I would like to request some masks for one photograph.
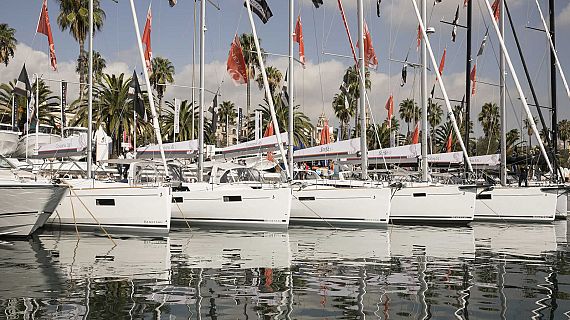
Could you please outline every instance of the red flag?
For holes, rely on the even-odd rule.
[[[446,48],[444,48],[444,50],[439,66],[439,74],[442,75],[444,69],[446,56]]]
[[[499,0],[495,0],[493,4],[492,5],[492,9],[494,17],[497,22],[499,22],[500,16],[500,2]]]
[[[321,131],[320,138],[320,145],[323,145],[331,143],[330,134],[330,130],[328,125],[328,121],[325,121],[324,125]]]
[[[364,22],[364,43],[365,61],[365,65],[372,68],[377,68],[378,62],[373,45],[371,36],[368,28],[366,22]],[[356,47],[359,47],[358,43]]]
[[[388,126],[388,128],[391,128],[391,122],[393,115],[393,110],[394,106],[393,99],[393,95],[390,95],[390,96],[387,102],[386,103],[385,108],[388,112],[387,120]]]
[[[348,38],[352,52],[355,63],[356,64],[358,64],[358,60],[356,54],[353,43],[350,33],[347,21],[346,20],[345,13],[342,5],[342,1],[340,0],[338,0],[338,4],[341,15]]]
[[[236,35],[231,45],[227,62],[227,70],[236,85],[243,84],[247,83],[248,76],[247,73],[247,69],[243,53],[239,39],[237,35]]]
[[[417,49],[418,51],[421,44],[422,37],[421,26],[422,25],[418,24],[417,42]]]
[[[144,31],[142,37],[142,43],[143,43],[145,47],[144,54],[146,66],[148,70],[148,72],[152,72],[152,66],[151,62],[152,60],[151,37],[151,30],[152,20],[151,7],[149,4],[149,8],[147,14],[147,19],[145,25]]]
[[[475,64],[470,74],[470,78],[472,83],[472,90],[471,94],[474,95],[475,95],[476,91],[476,64]]]
[[[447,140],[446,148],[446,152],[448,153],[452,152],[452,132],[450,132],[450,133]]]
[[[417,144],[419,141],[419,129],[420,125],[419,120],[416,124],[412,137],[412,144]]]
[[[270,121],[267,126],[265,131],[263,137],[267,137],[275,135],[274,134],[274,130],[272,121]]]
[[[42,8],[40,17],[38,23],[37,28],[37,32],[46,35],[48,39],[49,49],[50,62],[52,67],[54,71],[57,71],[57,63],[56,59],[55,50],[49,18],[47,6],[47,0],[43,0]]]
[[[305,66],[305,58],[304,41],[302,27],[301,19],[299,15],[296,23],[295,32],[295,33],[293,37],[293,40],[299,44],[299,52],[300,60],[304,68]]]

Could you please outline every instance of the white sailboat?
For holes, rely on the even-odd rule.
[[[289,224],[291,204],[291,189],[274,184],[264,184],[260,174],[257,170],[233,163],[214,163],[208,173],[209,181],[188,183],[184,182],[173,189],[172,204],[172,222],[186,223],[192,226],[204,225],[209,227],[271,229],[287,229]]]
[[[67,186],[59,184],[47,182],[39,182],[31,178],[26,179],[19,176],[15,168],[4,158],[0,155],[0,236],[29,236],[39,228],[43,226],[46,221],[59,204],[67,190]]]
[[[478,193],[475,208],[475,220],[484,220],[539,222],[549,222],[554,220],[557,206],[557,189],[546,187],[533,187],[523,188],[506,184],[506,148],[501,148],[501,185],[484,189]],[[505,83],[505,61],[508,66],[533,131],[536,136],[540,137],[516,73],[513,66],[502,35],[504,24],[504,12],[501,13],[501,28],[495,19],[491,19],[492,24],[501,45],[500,74],[501,84],[502,136],[506,135],[506,122],[504,109],[506,104]],[[554,172],[541,139],[538,139],[538,144],[543,156],[547,163],[551,174]],[[490,4],[485,0],[486,11],[493,16]],[[499,7],[503,11],[504,5]]]
[[[93,80],[92,57],[93,47],[92,43],[93,27],[93,0],[90,0],[89,68],[89,92],[88,97],[89,105],[87,149],[87,179],[72,179],[65,181],[71,188],[66,196],[57,209],[49,223],[58,226],[97,230],[102,226],[105,232],[156,234],[167,234],[170,229],[171,208],[172,196],[170,187],[158,175],[155,184],[141,185],[138,179],[138,171],[144,169],[145,163],[131,163],[129,183],[109,181],[98,181],[92,178],[92,118]],[[163,162],[163,168],[167,168],[162,147],[162,142],[152,95],[148,95],[153,118],[153,124]],[[142,65],[144,65],[144,58],[136,16],[134,2],[130,1]],[[150,88],[147,69],[143,67],[146,84]]]
[[[392,193],[390,188],[377,184],[373,187],[365,186],[366,181],[344,181],[324,179],[312,171],[296,170],[292,180],[293,193],[293,201],[291,207],[291,223],[302,224],[312,224],[332,226],[351,226],[372,227],[387,226],[390,210]],[[360,138],[348,140],[297,150],[293,154],[294,161],[299,162],[306,161],[335,160],[355,156],[361,149]]]

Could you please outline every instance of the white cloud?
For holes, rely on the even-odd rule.
[[[567,4],[565,8],[561,11],[557,18],[557,23],[561,26],[570,26],[570,3]]]
[[[324,113],[334,125],[338,123],[331,106],[334,94],[338,92],[344,72],[348,66],[337,60],[331,60],[316,64],[309,61],[305,70],[299,64],[295,68],[295,103],[301,105],[301,110],[315,122],[320,114]],[[383,71],[371,71],[372,89],[369,93],[370,103],[376,122],[382,122],[386,116],[385,104],[390,92],[394,95],[397,116],[399,102],[407,98],[413,98],[419,101],[419,73],[415,78],[413,69],[408,67],[408,83],[402,89],[399,85],[400,81],[400,70],[393,70],[391,75]],[[38,71],[45,78],[78,82],[78,76],[75,72],[75,61],[65,61],[58,64],[58,72],[51,71],[47,54],[33,49],[24,44],[18,44],[15,57],[8,66],[0,65],[0,82],[11,81],[18,76],[25,58],[27,68],[30,76]],[[214,61],[206,64],[206,90],[217,91],[219,86],[221,95],[219,102],[229,100],[245,110],[246,102],[246,89],[245,85],[235,86],[227,74],[225,61]],[[498,88],[490,85],[478,84],[477,95],[473,98],[472,109],[472,119],[476,125],[475,132],[477,136],[481,133],[476,119],[483,103],[490,101],[499,102]],[[461,100],[464,92],[464,72],[444,74],[444,81],[451,99]],[[190,86],[192,82],[192,64],[178,69],[175,79],[176,85]],[[511,90],[512,100],[515,105],[513,111],[509,105],[509,128],[518,128],[517,116],[520,120],[520,104],[515,92]],[[105,72],[130,74],[132,70],[126,61],[108,61]],[[169,87],[166,93],[166,99],[178,98],[191,100],[191,88]],[[252,110],[262,101],[263,93],[254,81],[251,88]],[[274,66],[284,72],[287,66],[287,58],[269,58],[266,64]],[[78,86],[70,84],[68,101],[75,99],[78,94]],[[433,70],[428,77],[428,91],[433,84]],[[53,92],[59,93],[58,83],[50,82]],[[497,82],[496,78],[482,78],[478,80],[491,83]],[[211,93],[206,93],[206,102],[209,106],[213,97]],[[196,66],[195,86],[198,87],[198,66]],[[438,87],[435,96],[442,96]],[[405,124],[401,123],[401,130],[405,131]],[[445,104],[440,100],[445,115]],[[194,100],[198,101],[198,89]]]
[[[78,82],[79,78],[75,71],[75,61],[58,61],[58,71],[53,71],[50,65],[48,56],[46,52],[35,50],[23,43],[19,43],[16,47],[15,55],[6,68],[5,64],[0,66],[0,83],[8,82],[17,78],[24,63],[26,64],[26,68],[31,81],[33,81],[33,74],[37,73],[41,77],[46,80],[54,93],[60,94],[59,83],[51,80],[60,80],[64,79],[68,81]],[[69,96],[76,96],[79,90],[78,85],[74,84],[69,84]]]

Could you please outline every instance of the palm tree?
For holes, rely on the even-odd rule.
[[[192,132],[196,132],[198,129],[199,123],[197,107],[194,106],[191,101],[187,100],[181,101],[179,119],[179,132],[177,135],[177,141],[184,141],[192,139]],[[172,141],[174,129],[174,105],[173,101],[166,101],[167,108],[164,109],[165,113],[161,122],[161,129],[166,141]],[[210,133],[211,122],[204,122],[204,133]],[[211,134],[205,134],[205,142],[210,144],[213,140]],[[192,122],[194,124],[194,128],[192,128]],[[192,120],[194,117],[194,123]]]
[[[310,144],[310,134],[314,131],[314,127],[311,123],[310,119],[303,112],[299,111],[299,104],[294,107],[293,121],[294,129],[293,134],[295,143],[299,145],[302,144],[306,146]],[[283,105],[281,99],[274,98],[275,102],[275,110],[279,128],[286,128],[288,123],[289,108]],[[263,120],[261,124],[264,129],[271,120],[271,116],[267,99],[264,99],[264,103],[260,104],[257,110],[261,111]],[[250,131],[249,136],[250,140],[254,138],[254,132]],[[254,123],[249,123],[249,127],[254,127]]]
[[[568,120],[564,119],[565,120],[561,120],[558,124],[558,137],[563,143],[563,148],[566,149],[566,143],[570,138],[570,123]]]
[[[93,118],[95,128],[102,126],[106,133],[112,137],[116,154],[120,153],[120,141],[124,130],[131,137],[135,132],[133,115],[134,109],[133,103],[129,93],[131,79],[123,73],[119,75],[102,74],[101,82],[94,87]],[[87,102],[83,99],[78,99],[72,103],[71,110],[76,114],[71,123],[75,125],[87,126]],[[155,135],[151,124],[146,122],[139,118],[137,122],[136,134],[139,141],[143,143]]]
[[[84,44],[89,31],[89,0],[59,0],[60,12],[57,18],[57,23],[62,31],[68,30],[72,36],[79,44],[79,50],[78,69],[80,73],[80,83],[86,83],[87,73],[85,72],[86,68],[84,66],[87,62],[86,56],[81,54],[85,52]],[[100,31],[106,16],[104,11],[100,6],[100,0],[93,0],[93,13],[94,31]],[[82,96],[83,92],[83,85],[81,85],[80,95]]]
[[[156,90],[159,102],[158,107],[159,105],[159,117],[161,116],[162,108],[162,99],[166,90],[165,84],[173,83],[174,79],[175,69],[171,61],[166,58],[158,57],[154,57],[152,60],[152,73],[149,79],[152,86]]]
[[[443,111],[441,105],[438,103],[430,100],[428,107],[428,113],[427,117],[428,123],[430,126],[430,146],[433,146],[433,140],[435,132],[434,131],[435,127],[439,125],[441,123],[443,115]]]
[[[359,71],[356,66],[352,66],[347,69],[343,77],[343,82],[346,83],[348,95],[347,96],[350,108],[355,109],[351,111],[355,118],[355,128],[358,128],[358,113],[357,102],[360,97],[360,82]],[[370,70],[366,68],[365,75],[365,90],[371,90]]]
[[[251,86],[250,81],[255,78],[256,70],[260,70],[260,63],[257,54],[257,50],[254,39],[253,34],[248,34],[244,33],[239,36],[240,44],[242,48],[248,74],[246,86],[246,114],[249,118],[250,113],[251,97]],[[262,53],[265,51],[261,48]],[[262,41],[259,39],[260,43]],[[265,59],[265,55],[263,58]]]
[[[39,107],[38,116],[40,123],[44,124],[48,124],[54,127],[57,127],[60,121],[60,98],[58,95],[54,95],[47,84],[41,79],[32,85],[32,92],[36,95],[36,87],[39,83],[38,94],[38,103]]]
[[[10,58],[13,58],[17,43],[17,39],[15,38],[15,34],[16,30],[13,28],[11,28],[8,24],[2,23],[0,25],[0,61],[7,66],[9,62]]]
[[[521,142],[517,142],[520,140],[520,134],[517,128],[513,129],[512,129],[506,133],[506,151],[508,156],[512,155],[515,149]]]
[[[399,116],[407,125],[407,137],[411,136],[410,135],[410,122],[417,122],[420,116],[420,109],[414,99],[408,98],[399,103]]]
[[[483,106],[481,111],[478,116],[478,120],[482,126],[484,134],[486,138],[492,139],[497,137],[499,133],[499,112],[498,107],[496,103],[487,102]]]
[[[274,95],[276,95],[278,89],[280,89],[281,84],[283,77],[282,73],[276,68],[272,66],[267,66],[265,69],[267,76],[270,89],[271,93]],[[256,81],[260,90],[264,90],[264,86],[262,74],[259,74],[256,79]]]
[[[334,112],[336,117],[340,120],[341,130],[341,135],[340,140],[348,139],[348,134],[347,130],[351,117],[354,116],[355,106],[353,109],[348,103],[347,105],[348,100],[342,92],[335,94],[332,104]]]
[[[237,116],[235,105],[232,101],[223,101],[219,107],[218,113],[219,121],[225,122],[225,129],[226,135],[225,137],[226,141],[226,145],[229,146],[229,138],[228,140],[229,132],[229,125],[233,125]]]
[[[93,51],[93,71],[94,83],[100,82],[103,74],[103,71],[106,67],[106,60],[101,56],[100,52]],[[81,63],[88,60],[88,52],[84,51],[80,55],[78,59],[77,58],[76,72],[80,74],[88,74],[88,63]],[[79,69],[83,67],[83,70]]]
[[[529,150],[529,153],[532,148],[532,137],[534,133],[531,123],[528,118],[527,118],[523,120],[525,130],[526,128],[529,141],[528,142],[528,152]],[[533,120],[536,124],[537,120],[536,117],[533,116]]]

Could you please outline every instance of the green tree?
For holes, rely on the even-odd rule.
[[[528,152],[529,150],[529,153],[532,148],[532,137],[534,134],[530,120],[527,118],[526,117],[523,121],[524,127],[527,131],[528,139]],[[536,123],[537,121],[536,117],[533,116],[533,122]]]
[[[103,71],[106,67],[106,60],[102,57],[100,53],[94,50],[93,55],[93,74],[94,80],[93,78],[94,83],[100,82],[103,74]],[[88,63],[82,63],[82,61],[88,61],[88,52],[83,51],[77,60],[76,68],[76,72],[80,74],[88,74]],[[79,68],[84,68],[82,69]]]
[[[563,148],[566,149],[566,143],[570,138],[570,122],[565,119],[558,122],[558,139],[562,141],[563,143]]]
[[[334,95],[333,102],[332,102],[334,113],[335,111],[335,116],[339,119],[341,128],[341,135],[340,140],[348,139],[348,127],[351,117],[354,116],[355,107],[351,107],[345,94],[341,92]]]
[[[186,141],[192,139],[192,120],[194,117],[194,132],[198,131],[199,124],[198,113],[198,107],[193,105],[189,100],[181,100],[179,119],[179,126],[180,131],[177,135],[177,141]],[[173,141],[174,123],[174,105],[173,101],[166,101],[167,108],[164,109],[165,113],[161,121],[161,128],[165,141]],[[210,134],[211,123],[205,121],[204,126],[205,136],[205,143],[211,143],[213,140]]]
[[[166,89],[166,84],[173,83],[174,81],[175,68],[174,67],[170,60],[160,57],[154,57],[152,60],[152,73],[149,79],[153,89],[157,92],[157,96],[159,101],[158,105],[159,107],[158,114],[160,119],[162,112],[162,100],[164,96]]]
[[[485,137],[491,139],[496,139],[499,134],[499,125],[500,127],[499,118],[499,111],[498,107],[496,103],[487,102],[483,106],[481,111],[478,116],[478,120],[482,127]]]
[[[0,61],[6,65],[4,66],[8,66],[9,60],[14,57],[14,55],[17,43],[17,39],[15,38],[15,34],[16,30],[8,25],[4,23],[0,23]]]
[[[414,99],[408,98],[400,102],[399,107],[399,116],[407,125],[407,137],[411,136],[410,135],[410,124],[413,122],[417,122],[420,116],[420,109]]]
[[[153,141],[154,133],[151,123],[138,118],[136,129],[133,121],[134,107],[132,99],[129,93],[131,78],[122,73],[119,75],[103,74],[100,82],[94,86],[93,114],[93,122],[94,128],[102,127],[108,135],[112,137],[115,154],[120,153],[120,146],[123,130],[128,135],[132,137],[136,131],[137,137],[137,144],[141,145]],[[71,104],[71,111],[76,114],[71,123],[75,125],[87,126],[87,103],[86,99],[78,99]],[[146,96],[145,92],[142,96]]]
[[[265,68],[266,72],[271,93],[276,96],[278,91],[281,87],[281,83],[283,79],[282,73],[276,68],[272,66],[268,66]],[[257,75],[256,81],[260,90],[264,90],[263,78],[261,73]]]
[[[359,119],[358,112],[358,101],[360,97],[360,82],[359,71],[356,66],[352,66],[347,69],[343,77],[343,82],[345,82],[347,86],[347,95],[349,103],[350,108],[354,110],[351,111],[355,119],[355,123],[354,127],[357,129],[359,127],[358,123]],[[366,69],[365,76],[365,89],[370,91],[371,87],[370,73],[369,69]]]
[[[433,148],[433,142],[435,134],[435,128],[441,123],[443,116],[443,111],[441,106],[439,103],[431,101],[431,98],[428,107],[428,113],[427,117],[428,123],[430,127],[430,143],[429,145]],[[434,152],[433,150],[431,151]]]
[[[226,135],[224,137],[226,146],[229,146],[230,142],[227,138],[229,133],[229,126],[234,124],[237,116],[235,105],[232,101],[223,101],[219,106],[218,113],[219,121],[225,123],[225,131]]]
[[[298,111],[299,105],[294,106],[293,122],[294,128],[293,134],[294,138],[294,143],[298,145],[301,143],[306,146],[310,145],[310,137],[315,128],[311,123],[310,119],[302,112]],[[283,105],[282,100],[274,96],[277,121],[281,132],[287,131],[286,130],[288,122],[289,108]],[[260,104],[257,110],[261,111],[263,119],[261,125],[265,129],[271,120],[271,117],[267,99],[264,99],[264,103]],[[253,139],[255,134],[253,131],[250,131],[249,138]],[[249,124],[250,127],[254,127],[253,118]]]
[[[58,0],[60,8],[60,12],[57,18],[57,23],[62,31],[68,30],[72,36],[79,44],[79,67],[80,83],[87,83],[87,74],[85,65],[88,63],[86,55],[82,55],[85,51],[85,41],[89,31],[89,0]],[[93,10],[94,31],[100,31],[106,17],[105,13],[100,5],[100,0],[93,0]],[[80,95],[83,95],[83,85],[81,85]]]
[[[520,139],[520,135],[519,130],[515,128],[516,129],[512,129],[506,133],[506,151],[508,156],[512,155],[517,147],[521,144]]]

